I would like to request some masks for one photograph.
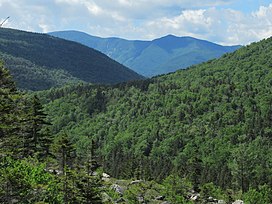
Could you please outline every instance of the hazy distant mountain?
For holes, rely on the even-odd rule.
[[[242,46],[223,46],[210,42],[189,37],[179,37],[171,35],[168,35],[164,37],[150,41],[128,40],[117,38],[103,38],[92,36],[82,32],[76,31],[60,31],[58,32],[48,33],[53,36],[63,38],[69,40],[78,42],[87,46],[98,50],[124,65],[145,76],[152,76],[175,71],[178,69],[183,68],[209,60],[213,58],[217,58],[226,53],[234,51]]]
[[[143,77],[98,51],[78,43],[56,38],[46,34],[41,34],[22,31],[12,29],[0,28],[0,60],[4,60],[5,64],[10,70],[20,88],[34,90],[46,89],[58,85],[62,85],[66,83],[82,81],[96,83],[104,83],[109,84],[132,80],[144,78]]]

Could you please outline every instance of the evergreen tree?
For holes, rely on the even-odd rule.
[[[65,204],[69,203],[68,199],[73,199],[72,192],[77,189],[71,189],[73,188],[73,184],[71,184],[71,181],[73,181],[74,175],[73,169],[72,169],[75,157],[75,149],[69,138],[68,134],[64,133],[62,133],[57,139],[55,143],[53,148],[54,148],[55,155],[59,162],[59,166],[61,173],[62,179],[61,177],[62,184],[62,188],[64,196],[64,200],[63,200]]]
[[[95,176],[94,175],[95,170],[97,170],[98,166],[95,155],[95,143],[92,139],[91,145],[90,143],[87,157],[87,161],[85,163],[83,171],[81,175],[80,176],[82,185],[81,186],[81,190],[85,203],[89,204],[102,203],[101,199],[99,193],[100,195],[99,187],[101,187],[101,181],[99,177]]]
[[[42,129],[45,125],[49,125],[49,124],[46,120],[46,115],[43,110],[43,108],[37,95],[35,95],[29,99],[27,97],[24,101],[24,120],[22,124],[22,133],[21,133],[24,137],[23,155],[26,156],[36,154],[40,157],[44,157],[48,155],[49,153],[49,147],[51,143],[50,131],[47,128],[47,131],[42,131]]]
[[[21,96],[17,91],[14,83],[7,69],[4,68],[2,63],[0,61],[0,148],[0,155],[15,154],[16,148],[20,143],[20,139],[17,134],[19,129],[19,124],[21,112],[20,107],[18,107],[18,102]]]

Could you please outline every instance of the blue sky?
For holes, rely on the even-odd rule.
[[[232,9],[241,11],[245,13],[250,13],[255,11],[259,9],[260,6],[269,6],[272,2],[271,0],[235,0],[237,1],[233,1],[229,4],[221,7],[224,8],[230,8]]]
[[[169,34],[180,36],[190,36],[226,45],[241,44],[248,44],[272,36],[272,0],[168,0],[11,0],[0,0],[0,21],[4,20],[8,15],[11,18],[3,25],[6,27],[37,32],[48,32],[60,30],[77,30],[101,37],[109,37],[111,36],[129,39],[135,39],[148,40],[160,37]]]

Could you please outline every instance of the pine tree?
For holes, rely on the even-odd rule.
[[[52,140],[50,136],[50,132],[47,128],[47,131],[42,131],[42,129],[45,125],[49,125],[49,124],[46,120],[46,115],[43,110],[43,108],[38,97],[35,95],[29,99],[27,97],[24,101],[24,114],[25,112],[24,119],[22,125],[22,134],[24,138],[23,145],[24,143],[23,150],[23,155],[26,156],[31,156],[35,154],[36,154],[40,157],[44,157],[48,155],[49,153],[49,147],[51,143]]]
[[[62,173],[62,178],[61,178],[63,186],[63,190],[64,198],[63,202],[66,204],[68,203],[68,198],[71,200],[74,196],[70,195],[77,189],[73,189],[73,184],[72,186],[71,181],[73,181],[75,176],[74,177],[73,165],[75,158],[75,149],[69,138],[68,134],[64,133],[62,133],[56,141],[53,148],[54,148],[55,155],[59,162],[59,166]]]
[[[102,203],[100,196],[100,192],[99,187],[101,187],[100,177],[94,176],[94,172],[97,170],[98,166],[95,155],[95,143],[92,139],[91,145],[90,143],[87,157],[87,161],[85,163],[83,171],[80,176],[82,185],[81,186],[82,197],[83,197],[85,203],[89,204]]]
[[[19,128],[19,124],[21,112],[19,105],[18,107],[18,102],[21,96],[17,91],[14,82],[13,82],[8,70],[4,68],[2,63],[0,61],[0,155],[9,155],[15,153],[17,145],[21,142],[17,136]]]

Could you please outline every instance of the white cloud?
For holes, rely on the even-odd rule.
[[[271,4],[267,7],[261,6],[258,11],[252,13],[252,15],[258,18],[267,18],[268,14],[271,18],[272,14],[272,4]]]
[[[232,0],[197,0],[199,1],[186,0],[82,0],[0,0],[0,20],[11,15],[11,19],[4,25],[7,27],[38,32],[45,32],[57,30],[66,30],[71,29],[84,31],[90,34],[104,37],[109,36],[114,36],[132,39],[150,39],[159,37],[168,34],[172,34],[182,36],[190,36],[225,44],[243,44],[269,37],[272,33],[272,3],[268,6],[261,6],[255,11],[248,13],[232,9],[226,9],[227,5],[236,1]],[[220,5],[225,7],[217,7]]]
[[[90,12],[95,15],[98,15],[102,13],[103,12],[102,8],[101,8],[93,2],[89,2],[87,1],[86,0],[85,5]]]
[[[245,14],[239,11],[228,9],[218,9],[214,8],[195,10],[186,10],[181,12],[178,16],[166,18],[155,19],[147,23],[147,27],[153,32],[153,36],[157,33],[164,35],[171,33],[181,36],[187,35],[199,38],[205,39],[223,44],[247,44],[250,42],[257,41],[272,36],[272,3],[267,7],[262,7],[257,11],[249,14]]]

